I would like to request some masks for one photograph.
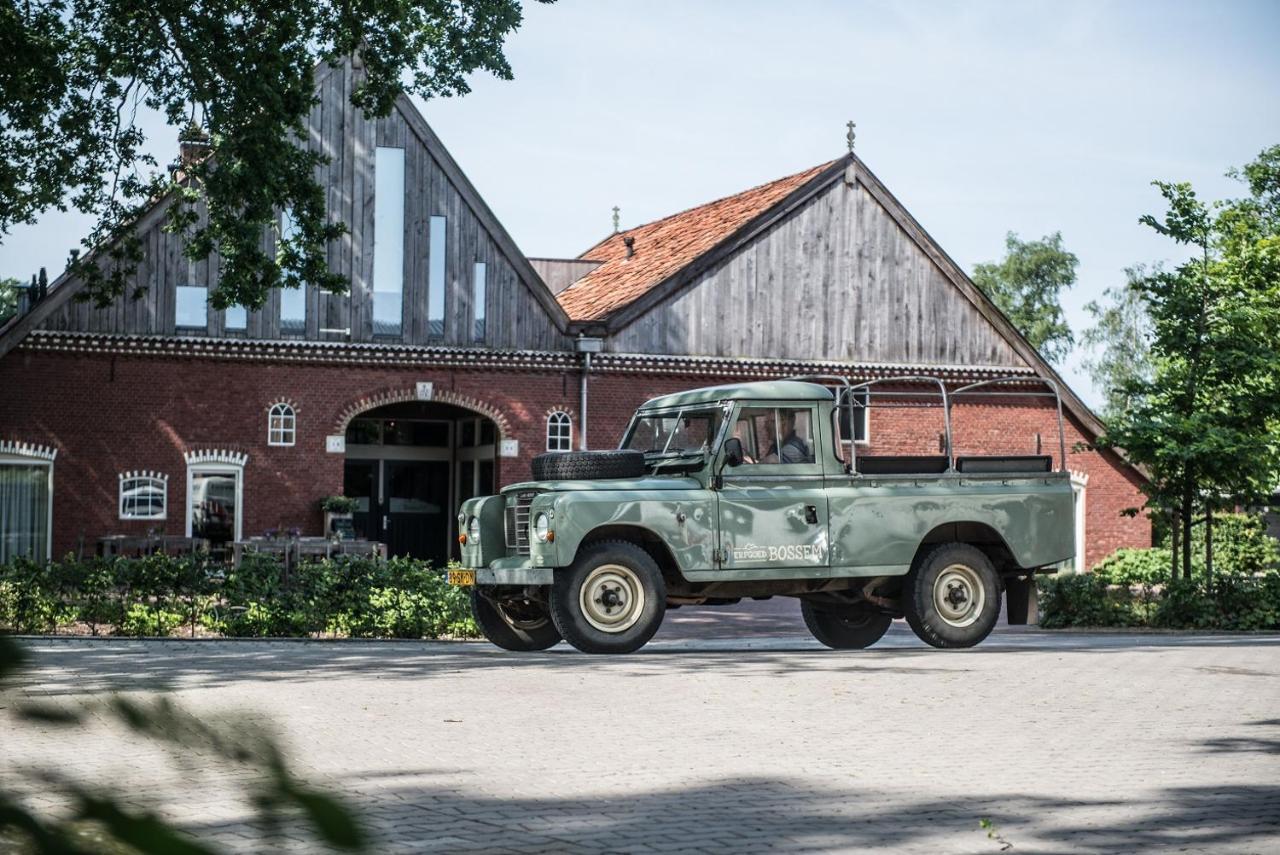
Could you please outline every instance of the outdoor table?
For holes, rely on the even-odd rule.
[[[172,535],[115,535],[98,538],[98,555],[109,558],[124,555],[142,555],[155,553],[174,554],[190,554],[202,549],[207,550],[209,546],[207,539]]]
[[[336,555],[368,555],[386,559],[386,545],[375,541],[361,540],[336,542],[324,537],[303,537],[284,539],[254,538],[233,542],[233,565],[239,567],[244,552],[257,552],[278,556],[286,570],[291,569],[305,557],[330,558]]]

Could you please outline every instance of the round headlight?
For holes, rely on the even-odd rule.
[[[480,523],[478,517],[472,516],[469,521],[467,528],[468,537],[473,543],[478,543],[480,538]]]
[[[536,515],[534,522],[534,535],[539,542],[546,542],[548,533],[550,526],[550,519],[546,513],[541,512]]]

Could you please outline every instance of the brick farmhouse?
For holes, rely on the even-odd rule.
[[[350,281],[349,294],[333,295],[311,288],[274,293],[262,309],[215,311],[207,303],[219,280],[219,259],[193,263],[182,255],[180,237],[162,231],[168,200],[160,200],[136,225],[146,253],[135,276],[144,293],[101,309],[75,299],[81,283],[65,274],[0,331],[0,559],[92,551],[101,535],[156,532],[207,537],[216,543],[293,527],[318,536],[323,528],[319,499],[340,492],[359,499],[355,528],[393,551],[444,560],[454,537],[453,511],[463,499],[529,477],[530,459],[545,450],[616,447],[634,407],[651,396],[700,385],[818,373],[864,380],[926,374],[941,377],[952,389],[983,379],[1022,377],[1001,395],[955,399],[953,445],[957,453],[1045,453],[1061,465],[1054,399],[1028,394],[1046,379],[1061,389],[1067,453],[1078,502],[1077,544],[1088,566],[1118,547],[1150,545],[1149,520],[1120,513],[1141,504],[1141,475],[1113,454],[1089,447],[1103,426],[854,153],[649,224],[610,234],[576,259],[526,258],[408,98],[386,118],[370,121],[348,102],[359,68],[320,68],[308,144],[330,158],[317,172],[331,213],[350,227],[329,249],[329,266]],[[875,396],[851,421],[858,454],[938,453],[941,410]]]

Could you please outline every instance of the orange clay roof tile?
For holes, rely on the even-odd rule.
[[[573,321],[601,320],[630,304],[716,246],[832,165],[832,161],[751,189],[610,236],[581,255],[582,259],[603,262],[558,295],[557,299]],[[634,238],[634,256],[627,258],[626,237]]]

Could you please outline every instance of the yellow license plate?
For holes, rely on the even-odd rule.
[[[475,570],[449,570],[447,574],[447,580],[449,584],[456,586],[474,586],[476,582]]]

